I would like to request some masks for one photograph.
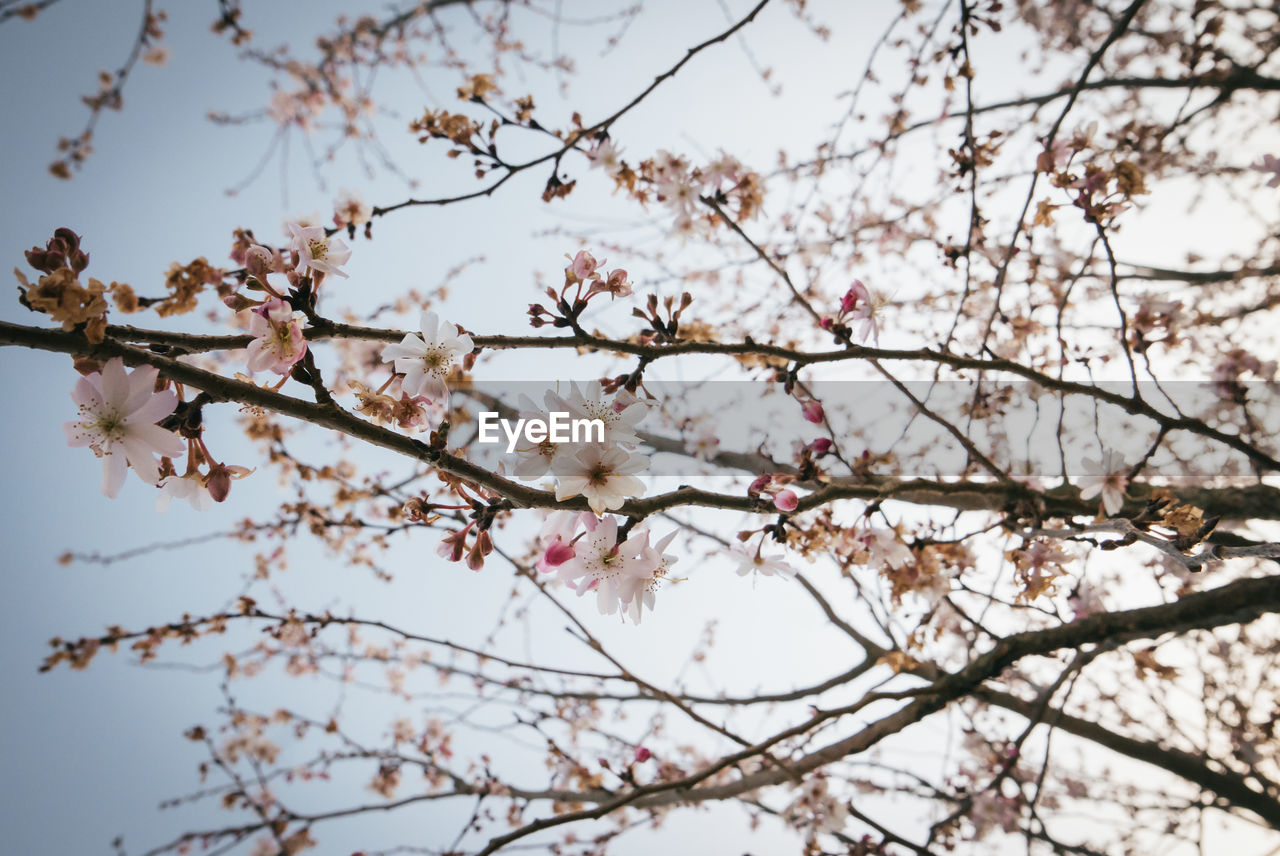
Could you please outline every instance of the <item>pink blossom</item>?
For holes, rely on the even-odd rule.
[[[590,279],[599,279],[601,275],[597,274],[597,268],[605,264],[606,260],[597,261],[591,253],[586,250],[580,250],[571,260],[571,264],[565,272],[577,281],[584,282]]]
[[[160,473],[154,454],[173,457],[183,454],[187,446],[177,435],[154,424],[173,412],[177,405],[177,396],[172,390],[154,391],[158,370],[150,366],[141,366],[127,374],[122,359],[117,357],[107,362],[102,371],[79,378],[71,394],[78,407],[78,419],[63,424],[70,447],[90,447],[103,461],[102,493],[109,497],[117,496],[125,480],[128,468],[132,468],[146,483],[154,485],[159,481]]]
[[[567,544],[561,541],[557,540],[547,547],[540,565],[544,565],[549,568],[558,566],[576,557],[576,554],[571,544]]]
[[[306,355],[307,345],[299,318],[287,302],[279,298],[274,298],[250,311],[250,333],[255,337],[248,347],[248,367],[251,372],[269,370],[281,375],[287,375],[293,366]]]

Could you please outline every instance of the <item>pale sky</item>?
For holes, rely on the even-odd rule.
[[[180,734],[193,723],[216,724],[217,676],[173,668],[138,669],[128,654],[102,655],[87,672],[35,673],[50,637],[99,633],[108,623],[140,628],[191,611],[212,611],[235,599],[252,569],[253,548],[215,540],[193,549],[154,552],[107,565],[55,562],[63,550],[106,554],[223,531],[248,515],[266,512],[289,496],[266,469],[235,485],[229,501],[202,515],[178,504],[164,517],[153,512],[154,492],[133,477],[116,501],[99,495],[100,463],[84,449],[68,449],[60,424],[73,416],[73,371],[66,357],[11,349],[0,350],[0,379],[10,398],[0,417],[0,433],[8,447],[2,503],[8,616],[1,626],[0,824],[12,853],[107,853],[110,839],[124,833],[132,853],[191,828],[230,822],[209,805],[158,813],[158,802],[198,788],[194,767],[205,756]],[[119,63],[137,26],[131,6],[62,0],[33,23],[11,21],[0,27],[0,109],[11,119],[0,133],[4,264],[26,268],[22,252],[65,224],[80,233],[91,258],[88,274],[156,295],[168,264],[202,255],[223,266],[234,227],[251,226],[264,240],[281,240],[284,219],[315,210],[327,217],[339,188],[359,188],[372,203],[392,203],[409,192],[390,175],[367,179],[348,157],[326,168],[323,190],[297,152],[284,174],[275,160],[252,186],[232,198],[223,192],[243,179],[268,145],[270,126],[214,127],[206,111],[240,112],[266,103],[266,78],[208,32],[215,5],[171,8],[167,67],[138,66],[127,88],[123,113],[103,116],[89,165],[69,183],[45,173],[58,136],[79,130],[85,114],[78,97],[94,88],[94,73]],[[613,130],[628,156],[646,157],[663,148],[704,157],[723,146],[762,172],[773,166],[776,149],[814,139],[841,109],[835,97],[860,77],[869,47],[898,7],[892,2],[852,4],[812,2],[813,13],[847,35],[838,46],[824,46],[801,28],[783,3],[774,3],[744,37],[702,55]],[[537,278],[555,279],[579,232],[607,225],[631,239],[648,235],[634,210],[610,197],[605,179],[577,161],[578,194],[550,208],[537,198],[546,174],[519,177],[491,201],[408,212],[377,222],[375,242],[359,239],[334,304],[369,310],[410,287],[429,288],[450,268],[472,257],[486,257],[457,280],[441,313],[482,333],[522,332]],[[722,617],[719,642],[746,669],[720,677],[748,691],[759,674],[800,682],[852,654],[818,624],[811,605],[791,590],[734,580],[736,586],[675,587],[640,628],[607,622],[587,602],[577,611],[621,653],[657,679],[681,664],[709,618]],[[500,566],[478,576],[436,558],[434,534],[394,548],[386,561],[400,576],[392,588],[330,562],[316,546],[301,542],[279,584],[296,601],[319,608],[362,603],[386,618],[473,642],[493,625],[511,581]],[[572,46],[582,72],[564,101],[544,78],[528,80],[540,106],[561,121],[575,108],[589,121],[613,111],[696,43],[727,26],[719,0],[651,0],[617,51],[601,59],[598,40]],[[401,129],[430,99],[410,82],[387,80],[385,142],[428,195],[474,186],[464,166],[418,147]],[[713,835],[717,847],[772,852],[795,841],[767,823],[754,838],[742,828],[740,811],[716,808],[727,820],[690,811],[669,821],[673,841]],[[264,47],[286,38],[298,46],[351,3],[295,3],[245,7]],[[416,831],[464,819],[471,806],[461,803],[388,818],[382,843],[444,844],[439,834],[417,840]],[[256,466],[253,449],[236,438],[230,408],[222,408],[208,435],[233,463]],[[323,708],[334,692],[327,681],[296,681],[299,702]],[[377,842],[344,838],[339,826],[321,828],[323,854]],[[528,643],[543,654],[583,657],[558,636]],[[0,304],[0,320],[45,325],[11,299]],[[426,80],[431,94],[448,95],[459,81],[450,72],[432,71]],[[784,96],[775,101],[754,68],[776,65]],[[170,659],[195,664],[210,663],[218,651],[211,648]],[[519,378],[529,365],[510,360],[490,370]],[[650,852],[639,838],[621,842],[621,855]],[[546,22],[526,40],[545,48],[552,33]],[[373,706],[367,719],[375,733],[389,719]],[[565,15],[583,14],[596,4],[565,2]],[[171,323],[143,314],[129,320],[146,327]],[[735,16],[751,4],[727,0]],[[705,564],[692,555],[681,571]]]

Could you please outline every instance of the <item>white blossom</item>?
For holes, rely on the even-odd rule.
[[[382,361],[394,362],[395,370],[404,375],[401,385],[405,393],[411,396],[423,396],[434,401],[444,399],[448,393],[446,381],[456,361],[473,350],[474,344],[469,334],[460,334],[456,325],[440,320],[435,312],[429,310],[423,312],[420,318],[421,337],[413,333],[408,333],[400,343],[386,346],[382,351]]]
[[[597,514],[620,508],[627,498],[643,495],[645,486],[634,474],[647,468],[649,461],[645,456],[629,452],[619,447],[610,447],[598,444],[562,447],[554,462],[555,471],[557,475],[556,498],[560,501],[579,495],[584,496],[593,511]]]
[[[340,269],[349,259],[352,251],[340,239],[327,237],[323,226],[305,226],[293,222],[288,224],[290,235],[290,248],[298,253],[299,261],[296,271],[301,274],[310,270],[320,273],[325,273],[347,278],[348,274]]]
[[[1083,463],[1087,474],[1079,478],[1080,496],[1082,500],[1088,500],[1100,494],[1103,508],[1108,516],[1115,516],[1123,508],[1124,494],[1128,481],[1126,474],[1127,469],[1122,456],[1114,450],[1104,449],[1102,459],[1085,459]]]

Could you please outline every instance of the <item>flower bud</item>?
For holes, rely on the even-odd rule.
[[[798,496],[792,491],[788,489],[780,491],[774,496],[774,505],[779,511],[788,512],[794,511],[798,505]]]
[[[213,464],[206,480],[206,486],[214,502],[223,502],[229,494],[232,476],[227,467],[221,464]]]

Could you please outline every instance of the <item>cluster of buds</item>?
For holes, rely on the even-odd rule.
[[[647,321],[648,328],[640,332],[640,340],[646,344],[654,343],[667,344],[677,341],[681,314],[693,303],[693,297],[687,292],[682,292],[678,306],[673,296],[667,296],[661,302],[666,311],[667,319],[663,320],[659,312],[659,301],[656,295],[649,295],[645,309],[633,308],[632,315]]]
[[[34,247],[25,253],[28,262],[43,274],[34,285],[20,271],[14,270],[19,283],[19,302],[30,310],[47,314],[67,331],[80,327],[91,342],[100,343],[105,335],[108,307],[106,295],[112,293],[118,304],[126,311],[136,308],[136,298],[129,286],[117,283],[107,286],[92,277],[85,286],[77,278],[87,267],[89,256],[81,249],[79,235],[65,227],[56,230],[44,249]]]
[[[441,475],[442,479],[458,494],[466,500],[466,504],[447,504],[433,503],[421,498],[410,499],[400,511],[409,521],[426,524],[439,519],[438,511],[469,511],[469,520],[464,527],[445,536],[436,548],[437,555],[451,562],[465,561],[468,568],[475,572],[482,569],[486,558],[494,549],[489,530],[501,512],[510,510],[511,504],[498,496],[479,489],[476,496],[471,496],[467,486],[475,487],[450,475]]]
[[[437,555],[451,562],[461,561],[465,554],[467,567],[473,571],[480,571],[483,567],[485,558],[494,548],[487,529],[478,528],[476,521],[471,521],[462,529],[452,533],[443,538],[437,548]],[[467,539],[474,526],[477,530],[470,547],[467,546]]]
[[[208,399],[203,394],[190,401],[179,401],[172,414],[159,423],[160,427],[173,431],[187,442],[186,470],[179,476],[171,458],[161,458],[159,486],[162,492],[157,502],[157,511],[166,511],[173,499],[184,499],[196,510],[207,510],[213,502],[223,502],[228,498],[232,482],[250,475],[254,470],[243,466],[220,463],[213,458],[203,438],[203,405]]]
[[[394,425],[411,433],[417,433],[430,427],[429,409],[430,401],[423,396],[411,396],[402,391],[399,397],[393,396],[383,391],[395,377],[393,376],[378,390],[372,390],[355,380],[349,381],[349,387],[355,394],[359,403],[355,409],[368,417],[377,425]]]
[[[161,494],[157,501],[157,510],[162,512],[167,510],[173,499],[184,499],[196,510],[207,510],[212,502],[221,503],[228,498],[232,482],[250,475],[254,470],[247,467],[222,463],[213,460],[201,438],[188,438],[187,469],[179,476],[169,458],[163,458],[161,464]],[[207,464],[207,472],[201,472],[201,467]]]
[[[34,247],[24,253],[29,264],[38,271],[48,274],[65,267],[77,275],[87,268],[89,257],[80,247],[80,237],[69,228],[61,227],[56,229],[53,236],[46,244],[44,250]]]
[[[769,474],[765,473],[755,478],[747,489],[748,496],[760,498],[769,498],[777,510],[784,512],[790,512],[795,511],[798,505],[798,495],[786,486],[796,482],[796,477],[788,474]]]
[[[549,309],[540,304],[531,304],[528,310],[531,327],[548,326],[578,328],[578,320],[590,300],[599,295],[608,294],[610,299],[632,295],[632,284],[625,269],[615,269],[606,275],[600,272],[607,260],[597,260],[588,250],[582,250],[572,257],[565,255],[571,262],[565,269],[564,285],[558,292],[549,286],[545,292],[552,302],[554,309]]]

